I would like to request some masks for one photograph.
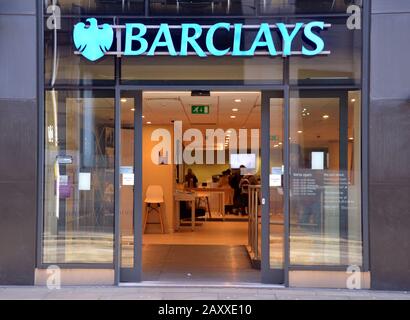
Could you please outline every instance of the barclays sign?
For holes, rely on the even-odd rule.
[[[251,57],[257,55],[280,56],[287,57],[293,55],[315,56],[331,53],[325,50],[325,41],[320,35],[321,31],[332,26],[321,21],[305,23],[300,22],[292,25],[281,23],[272,24],[264,23],[256,25],[246,25],[238,23],[219,22],[212,25],[202,25],[194,23],[183,23],[179,25],[171,25],[164,23],[157,25],[148,25],[141,23],[128,23],[122,26],[112,26],[107,24],[99,25],[96,19],[90,18],[86,24],[81,22],[74,26],[73,36],[77,54],[80,54],[90,61],[97,61],[105,55],[130,56],[139,56],[144,55],[148,56],[165,55],[182,57],[192,55],[204,58],[211,56],[219,57],[223,56],[244,57]],[[216,33],[220,32],[230,33],[230,40],[223,48],[215,44]],[[252,37],[249,48],[244,48],[244,33],[249,30],[257,31]],[[110,52],[114,42],[114,34],[117,39],[117,49]],[[279,40],[274,40],[273,30],[279,35]],[[304,41],[297,41],[299,47],[295,49],[295,42],[298,37]],[[122,44],[122,32],[125,32],[124,44]],[[173,33],[176,29],[179,33],[177,38]],[[156,31],[152,34],[148,33],[152,30]]]

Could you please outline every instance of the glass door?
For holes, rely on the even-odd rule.
[[[262,95],[262,186],[262,265],[262,281],[268,283],[283,284],[285,281],[284,271],[285,259],[285,222],[286,218],[285,201],[286,190],[285,167],[285,158],[286,140],[284,124],[285,114],[284,99],[284,95],[282,91],[264,91]]]
[[[141,281],[142,268],[141,255],[142,246],[141,229],[141,200],[142,202],[141,193],[142,180],[141,165],[141,154],[142,136],[141,132],[142,124],[142,116],[141,93],[137,91],[121,91],[120,100],[117,104],[120,110],[120,141],[119,168],[117,168],[119,176],[119,222],[117,219],[119,226],[119,246],[120,282],[137,282]]]
[[[360,91],[310,90],[294,90],[282,92],[263,92],[262,113],[262,195],[262,280],[266,283],[289,284],[288,271],[307,268],[321,270],[325,268],[362,264],[361,203],[361,156],[360,126],[361,102]]]
[[[362,265],[361,180],[361,143],[360,139],[361,97],[359,91],[308,90],[290,91],[289,114],[289,170],[290,186],[289,213],[290,221],[289,239],[290,247],[289,264],[293,269],[306,267],[317,268],[341,266],[345,269],[349,265]]]

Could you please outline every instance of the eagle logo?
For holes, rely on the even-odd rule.
[[[90,18],[86,20],[89,24],[87,27],[86,24],[81,22],[75,25],[73,35],[75,45],[78,51],[86,58],[91,61],[96,61],[104,56],[106,52],[110,49],[113,43],[114,39],[114,32],[112,27],[107,24],[103,24],[102,26],[98,26],[97,20],[94,18]]]

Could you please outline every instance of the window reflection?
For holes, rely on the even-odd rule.
[[[167,83],[171,81],[175,83],[184,83],[191,85],[196,82],[205,81],[213,81],[216,83],[234,83],[240,85],[244,84],[265,83],[277,83],[282,81],[283,67],[281,58],[259,57],[252,58],[210,57],[204,59],[197,57],[176,57],[158,56],[154,58],[148,57],[128,57],[122,60],[121,73],[123,83],[132,83],[135,81],[140,81],[146,83],[156,83],[160,82]]]
[[[315,97],[311,93],[301,92],[294,92],[290,102],[291,113],[290,126],[290,214],[291,228],[290,243],[291,265],[347,265],[354,264],[361,265],[362,259],[361,224],[361,203],[360,199],[361,191],[360,168],[361,159],[360,130],[360,96],[359,92],[341,93],[333,95],[322,92]]]
[[[115,148],[114,131],[114,92],[93,92],[89,91],[79,92],[50,91],[46,93],[45,132],[45,171],[43,253],[43,263],[113,263],[114,193],[114,152]]]
[[[348,6],[352,4],[358,4],[361,0],[261,0],[260,2],[261,14],[288,14],[292,13],[297,14],[324,13],[337,13],[346,12]]]
[[[144,13],[144,0],[57,0],[44,0],[45,8],[55,3],[60,6],[63,14],[83,15],[94,14],[106,15],[121,14],[125,14],[129,13],[135,15],[140,15]]]
[[[234,15],[239,16],[243,15],[244,16],[254,15],[256,13],[255,0],[176,0],[172,1],[162,0],[150,0],[150,14],[155,15],[173,15],[196,16],[210,16],[214,15],[221,16],[232,16]]]
[[[359,84],[361,80],[361,64],[362,42],[361,30],[349,30],[346,25],[346,18],[320,18],[326,23],[331,24],[331,27],[321,32],[320,35],[325,40],[325,50],[330,51],[330,55],[320,55],[312,57],[300,56],[294,56],[290,57],[290,82],[298,84],[319,84],[328,85],[332,84],[345,85]],[[305,40],[301,37],[295,39],[293,45],[295,51],[303,45],[299,42]]]
[[[75,54],[75,48],[72,35],[73,26],[81,20],[66,18],[62,20],[62,30],[51,30],[45,29],[44,36],[45,72],[45,85],[52,86],[60,84],[82,85],[101,84],[105,85],[114,84],[114,56],[105,56],[97,62],[92,62],[81,56]],[[106,23],[113,24],[113,19],[100,19],[101,23]]]

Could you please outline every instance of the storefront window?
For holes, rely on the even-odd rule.
[[[104,15],[125,14],[140,15],[144,14],[144,0],[83,0],[45,0],[44,2],[46,10],[50,5],[55,4],[59,5],[63,14],[77,15]]]
[[[128,83],[139,82],[150,83],[167,82],[191,84],[197,82],[210,81],[214,84],[222,83],[248,84],[265,83],[280,83],[282,80],[282,58],[258,57],[252,58],[210,57],[204,59],[197,57],[162,57],[151,57],[129,58],[123,59],[122,66],[122,83]]]
[[[43,246],[43,263],[113,263],[114,203],[114,153],[115,149],[114,130],[114,91],[48,91],[46,95],[45,118],[45,178],[44,201]]]
[[[211,80],[213,84],[234,84],[241,85],[283,83],[283,58],[279,56],[269,56],[266,48],[259,48],[254,57],[234,57],[229,55],[218,57],[213,56],[201,57],[194,54],[181,57],[167,55],[163,48],[159,48],[155,56],[124,57],[121,60],[121,77],[122,83],[144,83],[148,84],[161,82],[166,83],[188,84],[201,83]],[[221,50],[233,46],[234,36],[234,29],[229,31],[221,30],[215,33],[214,42],[216,47]],[[241,38],[241,50],[247,50],[251,47],[258,32],[258,28],[250,28],[243,31]],[[181,28],[176,28],[171,30],[174,41],[175,51],[180,52]],[[281,38],[278,30],[272,30],[273,42],[278,45],[277,50],[281,51]],[[206,48],[206,34],[204,31],[197,41],[200,48]],[[152,42],[156,35],[157,30],[153,27],[147,34],[148,42]],[[188,53],[195,53],[193,49],[189,46]],[[243,23],[253,25],[250,21]],[[127,19],[120,24],[128,23]]]
[[[348,5],[354,4],[358,1],[352,0],[266,0],[262,0],[259,2],[261,14],[267,15],[268,14],[307,14],[320,13],[324,14],[329,13],[339,13],[346,12]]]
[[[194,0],[178,0],[170,2],[159,0],[150,0],[150,15],[175,16],[248,16],[255,15],[256,11],[255,0]]]
[[[349,30],[346,24],[346,8],[355,0],[293,0],[175,1],[147,0],[147,14],[153,16],[141,22],[149,26],[146,37],[149,43],[154,40],[159,23],[174,25],[171,30],[176,52],[181,50],[181,23],[188,22],[209,25],[216,22],[215,16],[224,16],[233,23],[241,23],[248,26],[240,36],[240,49],[250,49],[261,22],[273,23],[284,22],[290,26],[297,22],[322,21],[331,26],[319,32],[325,43],[325,53],[310,57],[300,55],[301,47],[315,45],[301,35],[294,38],[291,57],[269,56],[266,48],[258,48],[253,57],[223,56],[198,57],[190,47],[186,56],[170,56],[161,45],[153,56],[116,56],[125,49],[125,31],[117,43],[116,34],[109,53],[94,63],[76,53],[73,41],[74,24],[96,16],[99,24],[121,25],[142,21],[137,17],[145,13],[145,0],[105,1],[59,0],[63,16],[60,30],[44,28],[45,87],[52,90],[45,92],[45,171],[42,263],[87,263],[112,264],[114,251],[114,171],[119,170],[122,179],[129,178],[119,191],[121,220],[121,267],[128,268],[135,267],[138,261],[134,256],[134,186],[132,181],[134,157],[134,113],[139,102],[132,97],[122,96],[117,105],[122,106],[121,139],[130,142],[121,146],[121,161],[115,168],[114,153],[115,84],[134,86],[135,91],[149,85],[180,86],[191,96],[193,87],[232,86],[237,90],[262,89],[276,85],[290,84],[292,90],[288,101],[282,94],[270,97],[270,147],[269,160],[270,215],[269,262],[271,269],[283,269],[288,255],[292,266],[336,266],[353,264],[362,265],[361,176],[361,91],[297,90],[298,86],[314,87],[361,88],[362,30]],[[230,48],[236,35],[233,29],[215,32],[215,49]],[[279,53],[283,40],[277,28],[272,28],[273,41]],[[286,139],[287,119],[290,127],[289,153],[285,154]],[[206,48],[206,36],[204,32],[196,41],[201,48]],[[231,99],[230,113],[239,111],[237,99]],[[144,113],[145,122],[151,124],[157,115]],[[289,212],[290,239],[284,238],[288,230],[285,221]],[[285,185],[285,172],[289,172],[289,189]],[[285,243],[290,240],[290,252],[285,252]],[[101,86],[112,90],[87,90]],[[257,14],[276,17],[255,18]],[[44,1],[46,7],[56,2]],[[181,21],[175,17],[191,16]],[[305,18],[314,13],[315,19]],[[58,90],[69,87],[74,91]],[[285,169],[288,157],[291,163]]]
[[[89,61],[80,55],[75,54],[75,46],[73,42],[73,37],[72,33],[73,27],[76,23],[83,20],[76,18],[77,19],[63,18],[60,30],[50,30],[45,26],[44,40],[45,60],[45,84],[48,86],[54,86],[60,84],[83,85],[100,84],[105,85],[114,84],[115,60],[114,56],[105,56],[97,63]],[[106,23],[113,24],[113,19],[100,19],[101,23]]]
[[[362,39],[361,30],[348,30],[346,23],[346,18],[321,18],[320,20],[332,26],[319,33],[325,42],[325,49],[329,54],[318,55],[313,57],[299,56],[294,56],[290,57],[290,82],[293,84],[298,84],[302,85],[306,84],[313,85],[317,84],[322,85],[351,85],[360,84],[361,76],[361,65]],[[299,50],[303,46],[310,46],[304,38],[301,37],[294,40],[294,50]],[[291,21],[296,23],[296,20]]]
[[[361,183],[360,98],[360,92],[318,92],[296,91],[291,94],[290,107],[290,252],[291,265],[362,265],[361,219]]]

